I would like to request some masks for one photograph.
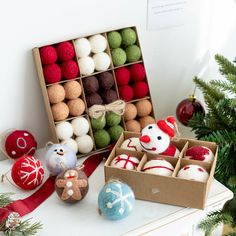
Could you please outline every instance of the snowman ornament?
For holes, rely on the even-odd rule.
[[[143,150],[150,153],[155,154],[160,154],[166,151],[168,148],[170,144],[170,139],[174,137],[175,133],[176,121],[174,117],[169,117],[165,120],[159,120],[158,119],[157,124],[152,124],[148,125],[141,131],[140,142],[141,145]]]

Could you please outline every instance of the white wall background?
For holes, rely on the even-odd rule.
[[[31,51],[33,47],[48,44],[98,32],[105,31],[132,25],[137,25],[140,36],[144,59],[156,113],[158,118],[175,113],[175,108],[179,101],[189,95],[193,89],[192,76],[200,73],[207,77],[211,73],[208,69],[205,74],[201,72],[202,65],[207,62],[212,53],[220,52],[232,58],[236,55],[235,48],[236,25],[235,16],[236,3],[232,0],[213,0],[218,4],[218,8],[214,9],[212,24],[213,37],[209,38],[209,27],[210,9],[213,5],[210,0],[189,0],[189,16],[184,27],[155,31],[146,31],[147,0],[121,0],[117,1],[111,0],[69,0],[65,1],[59,0],[43,0],[39,1],[25,0],[9,0],[0,2],[0,19],[1,25],[0,48],[0,133],[10,128],[27,129],[33,133],[42,147],[50,138],[50,132]],[[209,48],[211,52],[207,54]]]

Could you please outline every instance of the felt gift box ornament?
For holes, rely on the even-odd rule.
[[[165,120],[159,120],[158,119],[157,124],[151,124],[146,126],[141,132],[140,143],[144,151],[155,154],[160,154],[166,151],[168,148],[170,144],[170,139],[174,137],[175,135],[175,130],[177,129],[176,122],[174,117],[169,117]]]

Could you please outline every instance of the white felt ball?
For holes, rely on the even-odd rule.
[[[214,155],[212,151],[208,148],[204,146],[193,146],[186,150],[185,157],[186,159],[195,160],[211,163],[213,161],[214,157]]]
[[[93,53],[98,53],[102,52],[106,49],[107,45],[107,41],[105,37],[100,34],[96,34],[98,35],[91,36],[89,39],[90,45],[91,45],[91,49]]]
[[[132,170],[136,169],[139,163],[139,159],[133,156],[125,154],[122,154],[117,156],[112,160],[111,165],[113,167],[115,167],[125,169]]]
[[[76,153],[78,152],[78,147],[77,143],[74,139],[70,138],[67,139],[61,142],[61,144],[69,147],[70,148]]]
[[[143,171],[146,173],[155,174],[165,176],[171,176],[174,170],[174,168],[171,163],[161,158],[156,158],[146,162],[146,163],[143,168]]]
[[[92,151],[94,143],[93,145],[93,141],[92,138],[88,135],[82,135],[84,136],[77,137],[76,140],[78,147],[78,151],[81,153],[88,153]]]
[[[75,119],[74,119],[71,124],[72,124],[73,130],[75,135],[78,136],[82,136],[88,133],[89,129],[89,123],[87,119],[83,117],[79,117]]]
[[[79,38],[74,41],[75,49],[78,57],[82,58],[83,57],[87,57],[91,52],[91,46],[89,41],[87,40],[89,39],[83,38]]]
[[[56,132],[57,136],[60,140],[64,140],[72,137],[73,133],[73,128],[71,124],[72,123],[70,123],[66,121],[62,122],[56,125]]]
[[[93,58],[95,65],[95,69],[98,71],[103,71],[108,69],[110,65],[111,61],[111,60],[108,54],[104,52],[102,52],[100,53],[94,54]]]
[[[209,175],[207,171],[202,167],[198,165],[186,165],[179,171],[177,177],[184,179],[198,181],[202,182],[206,182],[209,177]]]
[[[83,75],[89,75],[93,73],[95,69],[95,65],[94,60],[90,57],[87,56],[87,57],[80,58],[78,61],[79,65],[80,73]]]
[[[136,151],[140,151],[138,152],[142,151],[142,146],[141,146],[139,138],[134,137],[132,138],[131,138],[124,140],[125,141],[121,144],[121,148],[127,150]]]

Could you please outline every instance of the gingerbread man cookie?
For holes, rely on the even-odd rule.
[[[55,185],[56,191],[59,196],[63,201],[70,202],[76,202],[82,200],[87,193],[88,191],[88,181],[87,177],[84,172],[75,168],[76,169],[69,169],[60,174],[56,179]]]

